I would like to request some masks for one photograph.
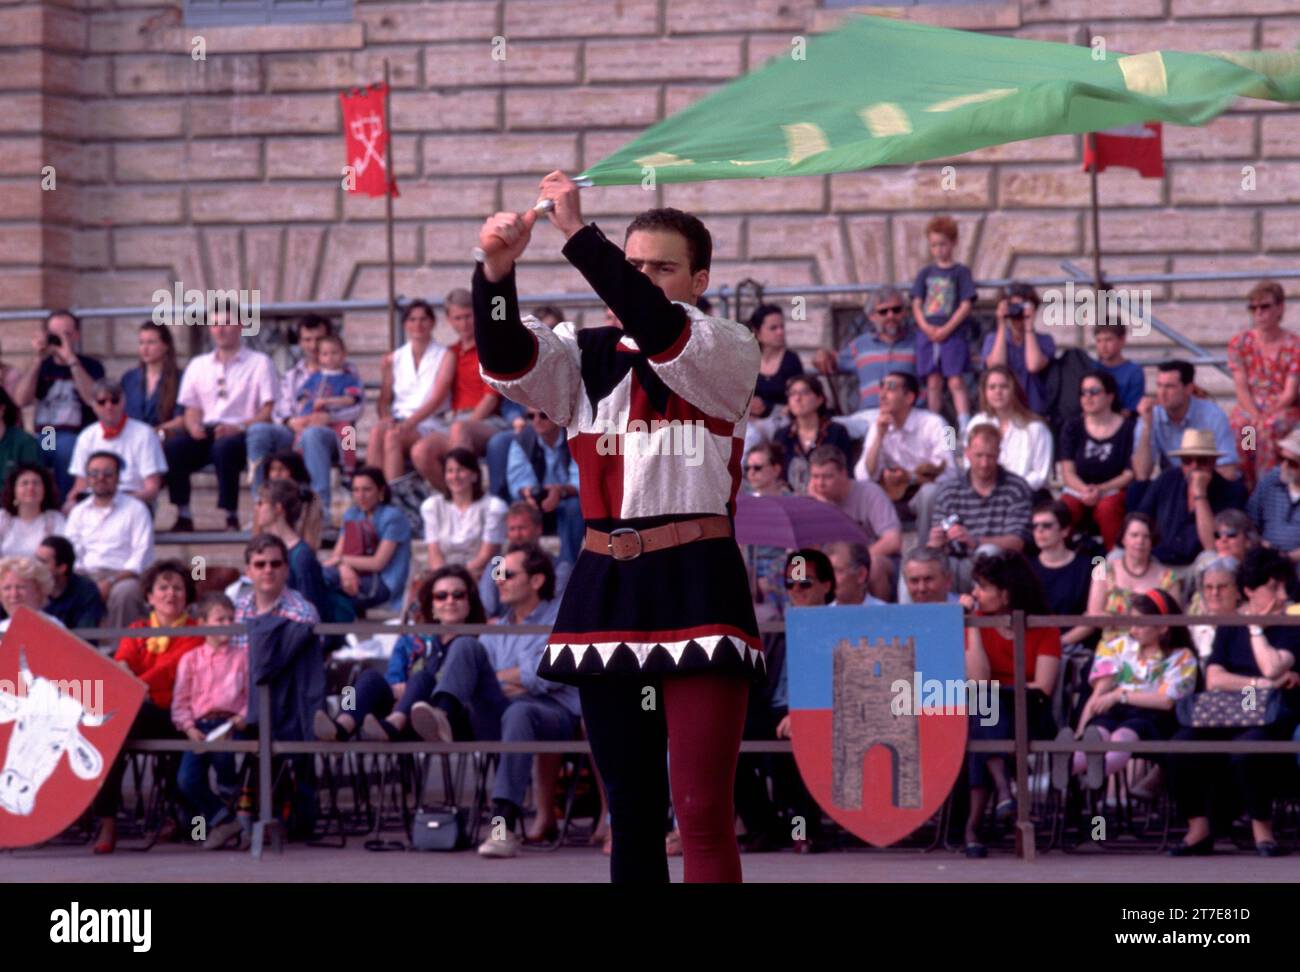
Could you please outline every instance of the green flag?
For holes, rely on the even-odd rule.
[[[1110,51],[1101,59],[1091,48],[946,29],[899,20],[863,16],[833,32],[809,39],[800,60],[796,48],[660,123],[582,174],[596,185],[640,183],[651,168],[657,181],[664,183],[840,172],[954,156],[982,147],[1053,134],[1099,131],[1152,120],[1200,126],[1221,113],[1239,96],[1300,102],[1300,51],[1126,54]]]

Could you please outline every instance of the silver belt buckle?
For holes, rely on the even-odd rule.
[[[643,546],[638,530],[631,528],[619,528],[610,531],[608,544],[611,557],[618,561],[626,561],[635,559],[641,555],[643,551]],[[635,536],[637,540],[637,550],[632,556],[626,557],[620,557],[614,551],[614,537],[621,534],[631,534]]]

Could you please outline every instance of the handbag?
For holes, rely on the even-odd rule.
[[[371,556],[377,551],[379,543],[378,534],[372,522],[367,518],[355,520],[346,520],[343,524],[343,539],[342,554],[348,556]]]
[[[1255,688],[1254,706],[1248,709],[1245,704],[1250,695],[1242,691],[1218,690],[1200,692],[1180,699],[1175,708],[1179,722],[1183,727],[1217,729],[1250,728],[1270,725],[1279,717],[1282,693],[1271,687]]]
[[[431,809],[419,809],[414,815],[411,834],[411,847],[415,850],[442,851],[454,851],[463,849],[468,846],[467,809],[447,806]]]

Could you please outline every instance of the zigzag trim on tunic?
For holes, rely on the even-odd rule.
[[[765,670],[763,652],[727,635],[715,635],[670,642],[641,642],[553,643],[546,646],[548,666],[556,667],[559,660],[567,654],[571,664],[579,669],[595,655],[602,667],[607,666],[614,653],[622,648],[628,649],[643,668],[653,652],[662,649],[670,656],[674,664],[680,664],[683,654],[692,646],[702,650],[711,662],[717,660],[719,653],[734,652],[737,660],[758,671]]]

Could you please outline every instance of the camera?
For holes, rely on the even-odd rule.
[[[45,339],[46,347],[62,347],[63,342],[58,335],[51,334],[47,334]]]
[[[1006,315],[1009,318],[1020,318],[1025,316],[1025,308],[1023,304],[1019,302],[1012,302],[1007,304]]]
[[[947,551],[950,556],[957,558],[965,558],[969,555],[969,551],[965,543],[950,539],[947,544]],[[951,514],[941,519],[940,526],[945,534],[954,526],[962,524],[959,514]]]

